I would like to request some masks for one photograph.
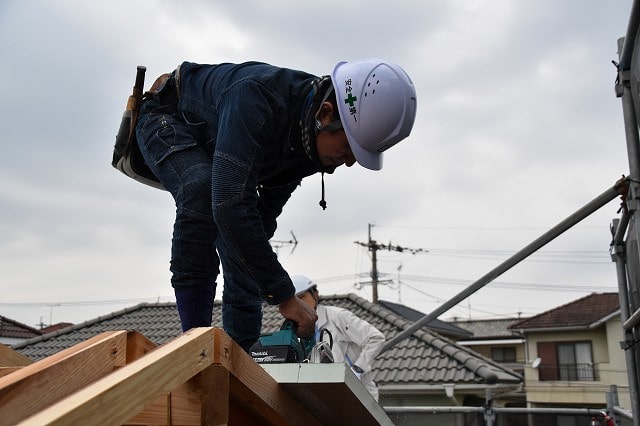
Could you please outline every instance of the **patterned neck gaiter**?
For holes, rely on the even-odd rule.
[[[316,141],[317,132],[319,128],[316,121],[316,116],[322,104],[326,99],[328,95],[333,88],[330,76],[323,76],[312,81],[312,86],[304,102],[302,107],[299,126],[301,131],[301,139],[302,145],[306,154],[316,165],[320,171],[331,173],[335,170],[334,166],[328,167],[322,165],[318,155]]]

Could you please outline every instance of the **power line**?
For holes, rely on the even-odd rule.
[[[413,226],[391,225],[384,225],[376,224],[377,227],[382,228],[398,229],[419,230],[462,230],[467,231],[471,230],[475,231],[484,230],[491,231],[502,230],[511,232],[520,230],[524,231],[535,230],[546,230],[550,228],[546,226],[468,226]],[[590,229],[595,230],[608,230],[608,226],[604,225],[576,225],[573,229],[580,230],[588,230]]]
[[[537,283],[494,281],[489,284],[491,287],[526,290],[546,290],[566,292],[617,292],[616,286],[579,284],[575,285],[552,283]],[[33,302],[0,302],[0,307],[8,307],[12,308],[29,307],[72,306],[87,306],[152,302],[158,302],[160,298],[172,299],[169,295],[162,297],[118,299],[105,299],[49,302],[45,301]],[[402,274],[397,276],[400,283],[420,293],[441,301],[445,300],[408,284],[407,281],[412,281],[462,286],[468,286],[472,280],[458,278]],[[348,274],[313,279],[316,283],[320,284],[350,281],[354,283],[361,279],[368,278],[370,274],[364,273]],[[378,273],[379,280],[392,274]]]
[[[532,254],[532,256],[537,255],[569,256],[574,256],[599,257],[610,254],[608,250],[548,250],[544,251],[542,250]],[[476,249],[445,249],[431,248],[428,252],[439,252],[462,253],[498,255],[510,255],[514,253],[514,251],[500,250]]]
[[[489,315],[493,318],[511,318],[516,316],[520,316],[524,313],[520,309],[518,312],[511,314],[512,313],[507,314],[503,313],[502,314],[477,308],[478,307],[471,307],[470,304],[467,308],[463,307],[460,304],[455,306],[452,310],[458,309],[459,310],[465,309],[486,315]],[[418,293],[422,294],[431,298],[437,303],[441,303],[445,301],[445,299],[435,296],[413,286],[406,284],[403,280],[402,284]]]
[[[617,287],[606,284],[571,284],[549,283],[523,282],[494,281],[489,284],[493,287],[498,287],[515,289],[552,290],[574,292],[580,292],[617,291]],[[474,280],[458,278],[417,275],[404,274],[398,275],[398,279],[402,281],[419,281],[440,284],[448,284],[466,286],[473,282]],[[356,282],[356,280],[369,277],[368,273],[362,272],[362,273],[333,276],[314,279],[314,282],[321,284],[345,281],[351,281]],[[382,273],[378,272],[378,278],[383,277],[390,276],[392,273]]]
[[[0,307],[34,307],[67,306],[92,306],[97,305],[120,304],[151,302],[155,302],[159,301],[160,297],[155,297],[153,298],[123,299],[113,299],[93,300],[77,301],[55,302],[0,302]]]
[[[561,263],[594,264],[612,264],[608,248],[605,250],[553,250],[539,251],[528,257],[525,261],[532,262]],[[436,256],[460,258],[489,259],[499,259],[513,255],[516,251],[510,250],[472,249],[460,249],[432,248],[428,247],[420,250],[430,253],[430,256]]]
[[[606,292],[617,291],[617,286],[601,285],[574,285],[546,283],[520,283],[500,281],[493,281],[489,284],[493,287],[516,289],[553,290],[558,291],[581,292],[593,292],[604,291]],[[472,283],[472,280],[452,278],[412,275],[402,275],[402,278],[406,280],[421,281],[433,283],[449,284],[456,285],[466,286]]]
[[[603,251],[548,251],[546,252],[540,252],[533,254],[523,261],[537,263],[555,263],[578,264],[611,264],[610,253]],[[484,259],[500,259],[516,253],[511,251],[485,250],[479,250],[471,249],[467,250],[453,249],[428,249],[429,253],[434,256],[461,258]]]
[[[368,248],[371,253],[371,263],[372,263],[370,275],[372,288],[372,303],[377,303],[378,299],[378,285],[379,283],[377,265],[377,251],[384,249],[401,253],[406,252],[413,254],[428,251],[421,248],[412,248],[389,244],[380,244],[371,238],[371,229],[374,224],[368,224],[368,243],[356,242],[355,243]]]

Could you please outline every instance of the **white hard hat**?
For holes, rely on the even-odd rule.
[[[296,296],[302,295],[309,290],[316,287],[316,284],[312,280],[305,276],[301,275],[292,275],[291,278],[295,288],[296,292]]]
[[[332,82],[336,95],[336,101],[342,123],[352,151],[358,163],[364,167],[373,170],[380,170],[382,166],[382,152],[401,141],[409,135],[414,124],[416,112],[416,92],[412,80],[400,66],[378,59],[368,59],[354,62],[341,62],[336,65],[332,73]]]

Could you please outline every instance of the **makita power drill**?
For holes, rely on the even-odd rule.
[[[308,339],[299,338],[296,334],[297,325],[294,321],[287,319],[278,331],[260,336],[250,349],[250,354],[256,363],[301,363],[307,359],[316,342],[313,335]]]

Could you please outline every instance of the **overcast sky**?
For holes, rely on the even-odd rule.
[[[318,281],[322,294],[356,293],[370,300],[372,288],[365,284],[372,265],[368,251],[356,242],[367,243],[369,223],[375,241],[424,251],[418,253],[378,251],[378,271],[390,284],[379,288],[381,299],[399,302],[428,313],[613,185],[628,170],[621,103],[614,93],[618,40],[626,31],[632,0],[413,1],[239,1],[4,1],[0,3],[0,121],[2,125],[0,165],[0,314],[27,324],[86,321],[143,302],[174,301],[168,269],[174,209],[170,195],[128,179],[110,166],[115,135],[139,64],[147,67],[147,89],[157,75],[173,70],[183,60],[210,63],[256,60],[324,75],[339,61],[380,56],[403,66],[415,82],[419,108],[412,136],[386,153],[383,171],[375,172],[355,166],[325,177],[327,210],[320,209],[320,176],[307,178],[286,207],[274,238],[280,260],[291,274],[305,274]],[[609,258],[609,225],[620,207],[617,199],[441,317],[485,318],[536,314],[593,292],[617,291],[615,268]],[[298,246],[286,244],[294,233]]]

